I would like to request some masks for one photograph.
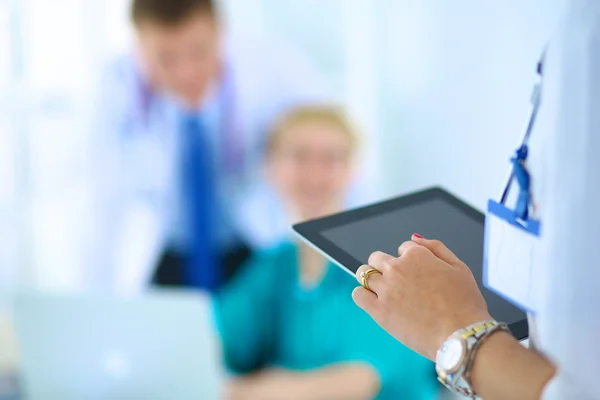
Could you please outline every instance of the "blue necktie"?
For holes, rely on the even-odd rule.
[[[193,288],[213,291],[217,289],[221,282],[221,272],[217,262],[215,244],[215,219],[216,205],[215,170],[208,138],[208,132],[202,118],[197,115],[187,115],[183,121],[183,141],[182,153],[184,185],[189,216],[190,240],[189,258],[186,266],[185,283]]]

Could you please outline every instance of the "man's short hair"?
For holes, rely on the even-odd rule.
[[[212,16],[216,16],[216,6],[214,0],[133,0],[131,10],[131,18],[136,25],[146,21],[156,22],[165,25],[177,25],[183,22],[196,12],[204,12]]]

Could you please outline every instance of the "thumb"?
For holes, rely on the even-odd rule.
[[[412,241],[428,249],[437,257],[447,263],[455,267],[463,265],[463,262],[449,249],[442,242],[438,240],[429,240],[425,238],[418,234],[414,234],[412,237]]]

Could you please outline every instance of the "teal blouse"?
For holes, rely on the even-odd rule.
[[[223,345],[226,364],[232,372],[242,374],[268,366],[304,371],[342,362],[366,362],[379,373],[382,384],[382,389],[377,399],[409,400],[434,399],[438,387],[432,363],[399,343],[380,327],[363,311],[354,304],[350,294],[357,285],[355,279],[332,264],[328,264],[324,277],[315,287],[307,288],[300,286],[297,246],[293,244],[286,244],[272,250],[260,253],[216,296],[215,313]]]

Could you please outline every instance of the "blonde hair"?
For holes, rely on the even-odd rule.
[[[346,136],[350,146],[350,151],[353,155],[358,145],[358,135],[353,125],[345,113],[340,107],[328,105],[310,105],[297,107],[283,115],[275,124],[267,138],[266,149],[267,158],[272,156],[279,143],[285,134],[291,129],[306,123],[312,123],[316,122],[325,124],[338,129]]]

